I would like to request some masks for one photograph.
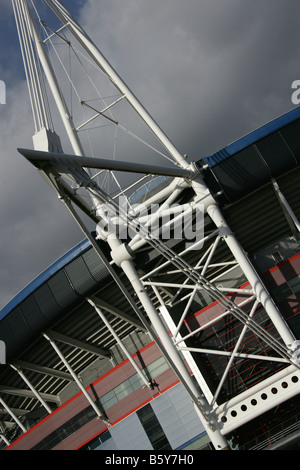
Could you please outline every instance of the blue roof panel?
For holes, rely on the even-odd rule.
[[[266,124],[212,155],[204,158],[211,169],[218,164],[261,139],[300,118],[300,107],[298,107]],[[88,240],[84,240],[63,256],[42,273],[10,301],[0,312],[0,321],[10,313],[15,308],[38,288],[49,280],[54,275],[84,252],[91,248],[91,244]]]
[[[227,158],[233,155],[256,142],[261,139],[300,118],[300,107],[298,107],[281,116],[259,128],[250,133],[236,141],[230,144],[223,149],[208,157],[205,157],[204,160],[209,166],[211,168],[218,164]]]
[[[80,255],[92,247],[90,243],[87,239],[80,243],[64,255],[36,278],[30,283],[18,294],[0,311],[0,321],[5,317],[15,308],[39,287],[50,279],[54,275],[62,269]]]

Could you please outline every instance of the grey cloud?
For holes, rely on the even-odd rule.
[[[300,6],[296,1],[283,1],[200,0],[190,0],[186,2],[174,0],[143,2],[116,0],[104,3],[99,11],[97,1],[89,1],[83,15],[88,30],[95,32],[96,42],[101,45],[103,52],[112,62],[171,137],[176,136],[179,146],[184,152],[203,155],[214,150],[291,108],[290,91],[291,81],[298,77],[297,61],[299,30],[297,22]]]
[[[0,308],[4,306],[12,297],[58,257],[62,255],[76,243],[83,238],[78,228],[66,213],[65,209],[37,172],[17,151],[18,147],[32,148],[33,125],[31,115],[31,111],[27,97],[27,88],[25,82],[19,82],[9,94],[5,106],[1,105],[0,126],[1,145],[0,156],[1,163],[0,184]]]

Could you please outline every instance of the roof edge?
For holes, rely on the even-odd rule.
[[[40,274],[32,281],[11,300],[0,312],[0,322],[4,318],[15,308],[38,288],[50,279],[54,275],[79,256],[86,251],[91,248],[91,244],[89,240],[85,239],[66,253]]]
[[[254,143],[263,138],[296,120],[300,118],[300,106],[299,106],[258,128],[234,142],[228,145],[219,151],[215,153],[210,156],[203,159],[209,166],[211,168],[213,167],[225,159],[235,154]]]

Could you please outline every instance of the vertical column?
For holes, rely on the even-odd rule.
[[[168,356],[175,367],[175,372],[178,372],[183,385],[190,395],[192,397],[196,412],[212,442],[216,450],[228,450],[228,444],[226,440],[222,435],[212,409],[204,398],[200,397],[196,387],[176,348],[173,343],[149,297],[137,273],[130,254],[127,250],[126,246],[113,236],[108,236],[107,240],[111,248],[111,254],[115,263],[120,266],[130,282],[135,292],[147,314]]]
[[[10,415],[16,423],[21,429],[24,433],[28,430],[25,427],[18,418],[15,414],[9,407],[3,399],[3,398],[0,397],[0,402],[2,405]]]
[[[62,361],[74,380],[82,392],[89,402],[99,418],[101,418],[107,424],[109,424],[97,406],[88,393],[86,389],[81,381],[78,377],[56,344],[47,334],[43,334],[44,338],[49,342],[59,357]]]
[[[0,436],[6,445],[9,446],[10,444],[10,443],[7,439],[4,434],[0,434]]]
[[[299,221],[291,207],[286,198],[282,192],[278,184],[275,179],[272,179],[272,183],[276,194],[281,204],[283,209],[288,215],[290,217],[298,232],[300,232],[300,221]]]
[[[52,65],[46,52],[45,47],[33,17],[26,1],[23,6],[27,9],[24,13],[28,22],[28,28],[32,31],[38,56],[44,71],[58,110],[74,152],[77,156],[82,156],[84,152],[73,123],[71,115],[69,111],[53,69]]]
[[[93,307],[107,328],[113,336],[121,349],[129,360],[132,365],[144,383],[148,388],[152,388],[152,384],[148,381],[144,375],[143,371],[141,371],[133,359],[131,355],[110,324],[107,320],[104,314],[101,310],[93,300],[89,298],[87,298],[87,300]]]
[[[48,0],[45,0],[48,5],[62,22],[67,27],[82,46],[101,70],[105,71],[108,77],[113,84],[125,97],[128,102],[157,138],[169,152],[173,156],[175,155],[176,160],[179,161],[182,168],[186,168],[188,164],[183,157],[145,109],[141,103],[136,97],[96,46],[86,32],[80,26],[64,6],[60,2]]]
[[[231,231],[220,209],[217,205],[210,205],[207,209],[208,214],[219,229],[221,230],[220,234],[228,246],[252,287],[257,298],[266,311],[287,347],[291,348],[295,340],[295,338],[279,311],[272,298],[242,248],[234,235]]]
[[[11,368],[17,372],[24,381],[29,387],[45,409],[46,409],[49,414],[53,411],[51,409],[44,400],[39,393],[31,383],[21,370],[21,369],[11,364],[10,363]]]

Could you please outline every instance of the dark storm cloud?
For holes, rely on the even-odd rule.
[[[300,13],[299,0],[88,0],[76,2],[76,6],[84,4],[79,20],[108,59],[182,153],[186,153],[194,160],[216,151],[237,138],[292,108],[291,95],[291,82],[300,78],[298,17]],[[0,107],[1,170],[0,177],[0,227],[1,255],[0,282],[0,309],[15,294],[58,257],[83,238],[69,214],[33,168],[17,154],[16,147],[32,147],[31,137],[34,131],[26,85],[24,81],[20,54],[17,48],[17,33],[13,33],[11,4],[6,0],[1,3],[1,25],[0,78],[6,81],[8,92],[7,104]],[[66,1],[65,5],[74,7],[74,2]],[[7,19],[7,30],[5,30],[5,14]]]
[[[142,100],[153,113],[170,136],[175,136],[179,147],[185,152],[201,154],[215,150],[290,108],[291,83],[298,75],[297,63],[299,38],[298,17],[300,6],[296,1],[200,0],[172,0],[144,2],[116,0],[102,3],[100,16],[97,15],[98,1],[89,1],[84,17],[90,31],[95,31],[95,36],[102,49]]]
[[[31,118],[31,110],[27,97],[27,87],[24,81],[15,86],[12,93],[8,85],[7,104],[0,108],[0,122],[1,146],[0,155],[1,161],[0,184],[0,253],[1,257],[0,268],[0,303],[2,307],[20,290],[45,268],[53,262],[54,258],[63,254],[82,238],[77,226],[69,218],[64,224],[66,213],[64,207],[37,172],[17,151],[18,147],[32,148],[33,124]]]

